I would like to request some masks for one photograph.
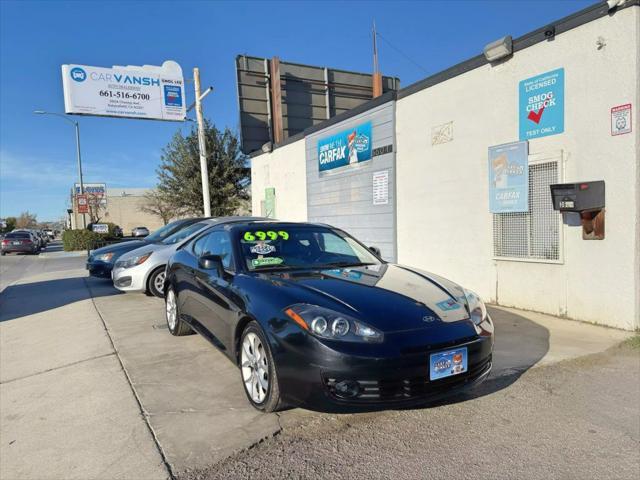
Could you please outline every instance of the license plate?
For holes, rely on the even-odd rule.
[[[467,371],[468,365],[468,355],[466,346],[464,347],[436,353],[430,355],[430,380],[436,380],[463,373]]]
[[[13,244],[11,245],[21,245],[21,242],[17,241],[15,241],[11,243]]]

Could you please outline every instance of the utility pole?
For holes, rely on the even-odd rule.
[[[200,91],[200,79],[199,68],[195,67],[193,70],[195,93],[195,101],[196,115],[198,127],[198,135],[200,162],[202,188],[204,212],[205,217],[211,217],[211,209],[208,174],[207,156],[204,125],[204,121],[202,107],[202,97]],[[205,94],[211,90],[209,89]]]
[[[84,190],[83,179],[81,158],[80,139],[79,126],[79,122],[75,121],[76,144],[78,173],[79,178],[80,194],[84,194]],[[84,212],[82,215],[83,227],[86,230],[86,218]]]
[[[376,98],[382,95],[382,76],[379,70],[378,56],[377,43],[377,35],[375,23],[375,19],[373,22],[372,37],[373,35],[373,69],[372,82],[373,98]]]

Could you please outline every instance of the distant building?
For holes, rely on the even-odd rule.
[[[144,195],[151,190],[143,188],[106,188],[106,205],[100,209],[100,221],[105,223],[110,222],[120,226],[123,230],[125,235],[130,234],[132,229],[139,226],[146,226],[151,231],[163,226],[163,222],[160,217],[144,212],[141,208],[145,203]],[[78,213],[76,202],[72,200],[72,211],[70,215],[71,228],[82,228],[82,215]],[[90,223],[89,214],[86,215],[86,222]]]

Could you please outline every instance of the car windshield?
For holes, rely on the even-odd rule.
[[[379,265],[380,261],[365,247],[344,233],[327,227],[309,225],[259,224],[240,230],[239,239],[243,260],[250,271],[320,268],[336,268],[367,265]]]
[[[182,229],[169,236],[162,241],[163,244],[168,245],[175,244],[182,241],[206,226],[207,226],[207,223],[200,222],[189,225]]]
[[[175,232],[177,227],[181,225],[186,225],[187,223],[182,220],[178,221],[172,222],[162,227],[155,231],[151,234],[147,236],[145,240],[148,242],[157,243],[162,242],[166,238],[171,235]],[[138,228],[143,228],[141,227],[135,227]]]

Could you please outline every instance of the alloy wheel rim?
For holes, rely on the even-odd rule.
[[[156,276],[154,280],[154,286],[158,292],[162,292],[164,287],[165,273],[166,272],[162,272]]]
[[[175,297],[173,290],[169,290],[167,294],[166,303],[166,316],[168,325],[171,330],[175,329],[177,321],[177,307]]]
[[[241,356],[242,376],[246,391],[254,402],[258,404],[263,403],[267,395],[269,384],[267,355],[259,337],[255,333],[249,332],[244,338],[242,345]]]

